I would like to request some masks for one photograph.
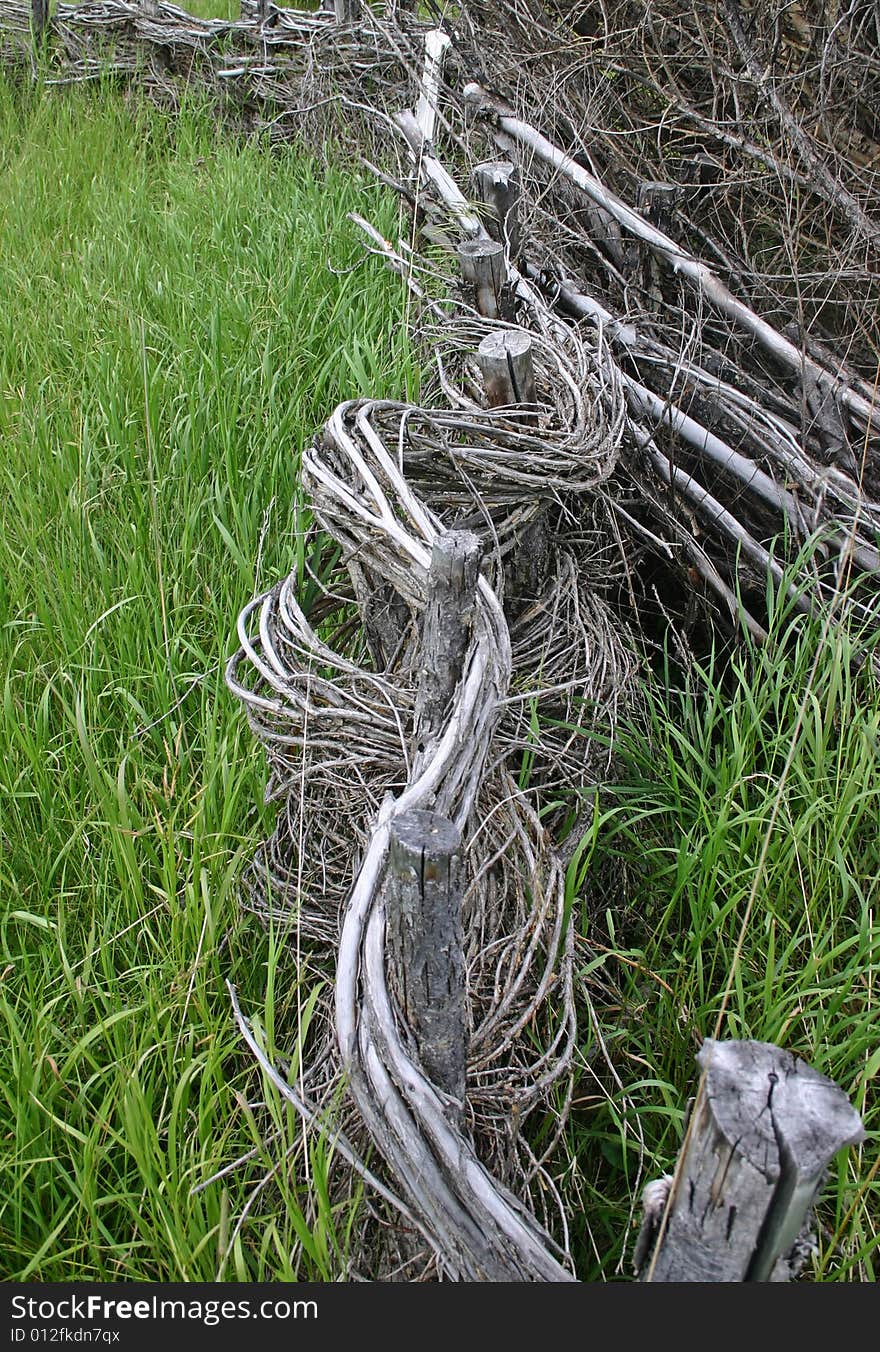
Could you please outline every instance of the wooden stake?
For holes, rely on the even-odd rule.
[[[492,408],[521,405],[536,405],[536,390],[531,340],[527,332],[512,330],[500,330],[489,333],[479,345],[477,356],[483,376],[488,405]],[[533,421],[535,413],[526,411],[523,418]]]
[[[415,712],[415,740],[418,754],[442,731],[455,692],[460,680],[473,629],[477,586],[483,545],[475,534],[462,530],[443,533],[434,541],[428,580],[428,598],[422,621],[422,667]]]
[[[657,1282],[739,1282],[788,1281],[796,1273],[803,1255],[797,1251],[808,1226],[811,1208],[830,1161],[839,1150],[864,1138],[861,1120],[840,1088],[801,1060],[771,1044],[748,1041],[717,1042],[707,1038],[696,1058],[704,1073],[686,1140],[660,1249],[648,1259],[668,1191],[653,1199],[653,1220],[649,1214],[652,1198],[646,1198],[646,1218],[637,1248],[641,1279]]]
[[[491,209],[485,222],[486,228],[493,239],[504,246],[509,260],[516,262],[520,253],[520,223],[519,219],[520,179],[517,167],[511,161],[486,161],[475,166],[473,174],[477,198]]]
[[[360,611],[364,635],[377,672],[389,670],[399,653],[410,621],[409,610],[405,602],[392,585],[363,567],[353,557],[347,565]]]
[[[334,0],[333,6],[338,24],[347,24],[355,22],[358,16],[359,10],[359,0]]]
[[[480,344],[477,355],[483,376],[487,402],[490,408],[510,407],[512,417],[527,426],[537,424],[535,378],[530,335],[521,330],[499,330],[488,334]],[[504,565],[504,610],[509,623],[514,621],[526,607],[542,593],[550,563],[550,539],[546,504],[519,531]]]
[[[504,579],[503,602],[505,615],[509,623],[516,621],[545,591],[552,561],[551,555],[550,509],[548,503],[544,502],[538,506],[533,517],[516,532],[513,545],[504,562],[503,573]]]
[[[384,885],[389,982],[395,991],[405,1022],[414,1035],[421,1067],[437,1087],[463,1106],[466,1080],[467,1031],[465,1021],[465,977],[461,907],[460,833],[451,821],[436,813],[413,809],[393,819],[388,862]]]
[[[506,275],[503,245],[496,241],[485,239],[472,239],[461,242],[456,249],[463,278],[474,286],[476,307],[481,315],[490,319],[502,318],[505,309],[503,291]]]
[[[49,15],[49,0],[32,0],[31,13],[31,20],[33,36],[35,41],[41,38],[48,23]]]

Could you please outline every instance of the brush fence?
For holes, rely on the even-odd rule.
[[[211,90],[233,126],[281,137],[348,135],[370,170],[410,201],[429,256],[357,219],[373,249],[405,279],[432,368],[421,405],[361,398],[338,407],[301,458],[308,519],[294,572],[243,609],[227,678],[266,751],[278,823],[242,878],[243,905],[283,927],[314,995],[284,1068],[271,1058],[231,992],[243,1038],[309,1130],[324,1128],[335,1147],[334,1194],[367,1184],[348,1275],[408,1280],[573,1281],[572,1226],[556,1177],[577,1073],[616,1080],[594,999],[597,979],[575,949],[579,902],[566,887],[572,805],[606,776],[616,717],[637,702],[635,642],[611,594],[629,595],[633,625],[660,568],[712,624],[743,626],[761,643],[766,584],[796,593],[802,610],[841,607],[875,625],[879,533],[876,391],[844,343],[836,354],[777,323],[781,293],[752,287],[740,298],[721,191],[712,200],[714,240],[683,212],[684,187],[663,180],[636,125],[640,92],[661,76],[618,61],[618,83],[593,79],[615,42],[589,4],[579,16],[466,5],[449,31],[344,0],[312,14],[247,3],[236,22],[199,21],[167,3],[59,5],[53,16],[40,1],[0,5],[0,51],[57,83],[119,76],[173,105],[194,81]],[[787,1280],[808,1256],[811,1206],[833,1153],[861,1137],[861,1123],[838,1088],[777,1047],[706,1041],[695,1103],[674,1176],[649,1185],[634,1264],[643,1280]],[[846,248],[877,249],[870,173],[842,159],[830,179],[771,91],[758,103],[801,160],[783,162],[769,133],[762,155],[836,213]],[[693,90],[687,124],[719,154],[757,155]],[[739,84],[764,80],[732,2],[716,15],[710,36],[740,52]],[[866,332],[865,290],[838,269],[841,311]],[[691,41],[691,12],[664,0],[669,30]],[[485,87],[491,69],[518,72],[504,98]],[[559,93],[554,136],[540,131],[549,89]],[[813,551],[798,577],[783,568],[808,541]],[[629,141],[599,130],[603,109],[610,125],[633,125]],[[712,66],[718,107],[728,66]],[[590,50],[562,41],[573,22]],[[602,178],[602,161],[634,206]],[[436,276],[455,259],[459,280]]]

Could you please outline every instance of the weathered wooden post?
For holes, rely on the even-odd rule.
[[[476,308],[482,316],[491,319],[504,318],[508,309],[504,293],[506,278],[506,270],[503,245],[496,241],[484,239],[471,239],[461,242],[456,248],[463,279],[474,287]]]
[[[355,22],[358,16],[360,7],[359,0],[334,0],[333,8],[336,16],[337,22],[341,24],[349,24]]]
[[[487,231],[495,241],[501,243],[506,249],[508,258],[514,263],[519,256],[521,239],[519,215],[520,187],[519,171],[511,161],[487,161],[474,166],[473,175],[477,198],[490,208],[485,224]]]
[[[525,331],[500,330],[489,333],[478,346],[477,357],[482,373],[487,402],[490,408],[510,408],[512,417],[526,426],[537,425],[536,388],[531,339]],[[504,609],[509,620],[515,619],[526,605],[540,595],[545,585],[550,561],[550,546],[547,505],[536,505],[535,513],[520,531],[504,565]]]
[[[384,889],[389,977],[405,1019],[414,1036],[419,1059],[427,1076],[459,1105],[464,1103],[467,1046],[459,831],[450,820],[434,812],[412,810],[394,819]],[[415,715],[416,757],[423,757],[443,730],[462,673],[473,630],[482,546],[476,534],[461,530],[439,534],[433,545],[421,631],[421,670]]]
[[[480,343],[477,356],[483,377],[487,401],[491,408],[518,405],[524,405],[522,416],[524,421],[533,421],[536,401],[536,388],[531,339],[525,331],[499,330],[490,333]]]
[[[674,1178],[648,1185],[644,1218],[634,1260],[642,1282],[787,1282],[797,1271],[804,1256],[811,1209],[829,1163],[840,1149],[863,1139],[862,1122],[840,1087],[793,1055],[771,1044],[749,1041],[705,1041],[697,1057],[703,1075]]]
[[[49,14],[49,0],[31,0],[31,23],[33,36],[35,43],[40,41],[48,24]]]
[[[459,831],[450,820],[432,811],[410,810],[393,821],[384,889],[389,976],[406,1023],[414,1036],[419,1060],[428,1079],[463,1107],[466,1081],[467,1032],[465,1018],[465,972],[461,910],[462,896]]]
[[[418,753],[441,731],[461,676],[472,634],[476,604],[476,590],[483,547],[478,536],[466,530],[444,532],[434,541],[428,580],[428,595],[421,628],[421,676],[416,701],[415,726],[415,742]]]

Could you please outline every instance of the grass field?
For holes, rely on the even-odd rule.
[[[296,546],[298,450],[341,397],[400,392],[413,375],[400,325],[400,285],[376,263],[348,270],[363,253],[345,212],[357,208],[392,231],[395,206],[374,190],[289,152],[273,156],[222,140],[209,116],[191,110],[174,126],[158,113],[127,109],[111,90],[18,99],[0,91],[0,485],[4,526],[0,532],[2,884],[0,1273],[21,1279],[192,1280],[329,1276],[336,1261],[329,1235],[300,1222],[286,1173],[262,1193],[260,1225],[233,1240],[234,1221],[267,1168],[264,1157],[193,1198],[191,1187],[257,1145],[253,1078],[232,1025],[225,979],[233,977],[250,1006],[265,999],[270,945],[256,926],[244,933],[236,912],[235,876],[261,833],[262,759],[222,681],[238,611],[258,587],[289,570]]]
[[[16,94],[0,84],[0,629],[2,834],[0,936],[0,1277],[22,1280],[328,1280],[343,1272],[349,1215],[329,1207],[323,1142],[280,1168],[294,1134],[288,1112],[261,1086],[233,1028],[225,980],[271,1029],[296,983],[270,936],[238,916],[237,871],[269,824],[262,811],[263,761],[221,679],[241,604],[291,567],[298,522],[297,451],[342,397],[414,392],[418,375],[403,332],[400,284],[362,253],[345,213],[358,208],[391,234],[396,206],[373,187],[296,154],[231,143],[194,107],[177,120],[124,104],[112,90]],[[877,1276],[877,1022],[880,698],[866,675],[852,676],[841,643],[782,613],[777,655],[748,654],[648,686],[646,721],[621,739],[621,782],[597,799],[594,823],[569,871],[572,896],[586,889],[591,870],[609,877],[608,910],[583,923],[584,960],[618,997],[601,1015],[618,1080],[584,1071],[568,1139],[577,1165],[566,1177],[584,1280],[614,1278],[640,1186],[674,1161],[700,1038],[715,1033],[779,1041],[837,1080],[863,1114],[869,1140],[833,1166],[812,1277],[869,1282]],[[195,1194],[193,1188],[244,1155],[247,1161]]]

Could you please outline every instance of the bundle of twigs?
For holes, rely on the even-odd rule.
[[[419,41],[429,25],[406,15],[393,24],[367,6],[357,24],[340,24],[328,10],[302,11],[244,0],[238,20],[199,19],[166,0],[100,0],[83,4],[59,3],[36,47],[45,79],[52,84],[113,80],[134,85],[160,104],[176,109],[188,90],[214,100],[233,132],[259,132],[277,140],[306,136],[315,150],[335,135],[348,137],[356,124],[361,150],[369,150],[376,125],[375,111],[388,101],[406,101],[420,57]],[[0,8],[0,59],[37,69],[31,30],[31,4],[20,0],[4,0]]]

